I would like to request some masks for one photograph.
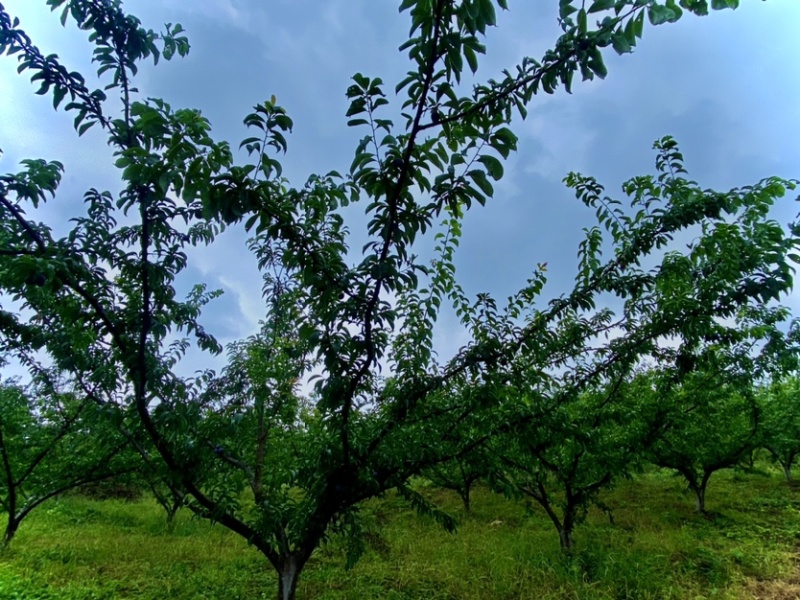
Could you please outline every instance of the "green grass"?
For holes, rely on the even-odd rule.
[[[451,536],[427,519],[417,517],[394,495],[367,503],[365,511],[370,549],[354,569],[345,571],[342,544],[337,540],[316,552],[302,576],[298,599],[556,600],[743,599],[784,600],[800,598],[800,489],[788,487],[776,473],[760,475],[725,472],[712,477],[707,499],[710,518],[697,515],[680,479],[659,470],[619,485],[603,498],[614,509],[615,525],[597,510],[575,533],[576,552],[570,560],[561,555],[555,530],[541,511],[503,499],[480,487],[475,491],[472,515],[465,515],[456,494],[432,488],[423,490],[460,519],[459,533]],[[202,599],[219,600],[274,598],[276,586],[272,569],[256,551],[234,535],[182,513],[173,533],[166,532],[163,511],[152,501],[93,501],[76,496],[45,504],[23,524],[11,548],[0,556],[0,600]]]

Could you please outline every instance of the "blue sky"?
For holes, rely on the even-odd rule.
[[[727,188],[753,183],[766,176],[800,177],[800,3],[796,0],[743,0],[740,10],[716,12],[702,19],[687,14],[678,24],[647,28],[633,55],[605,54],[610,75],[604,80],[576,84],[572,96],[562,92],[533,99],[528,120],[513,124],[521,144],[506,166],[506,175],[489,204],[468,214],[458,261],[459,276],[468,293],[490,292],[502,299],[520,287],[538,262],[549,263],[548,297],[565,292],[574,276],[582,227],[592,224],[592,216],[560,182],[571,169],[595,176],[616,197],[622,180],[653,171],[652,141],[669,133],[679,141],[691,176],[704,187]],[[137,84],[143,97],[161,97],[176,107],[197,107],[210,119],[216,139],[227,139],[234,147],[247,135],[241,121],[253,106],[274,94],[296,123],[283,173],[298,186],[313,172],[347,171],[360,132],[346,127],[346,89],[354,72],[382,77],[391,91],[410,65],[397,50],[408,31],[408,15],[398,13],[395,0],[131,0],[124,5],[149,27],[159,30],[164,22],[182,23],[193,47],[188,57],[142,69]],[[0,63],[0,146],[4,152],[0,172],[14,171],[20,158],[34,157],[61,160],[67,168],[61,194],[46,208],[45,219],[60,230],[79,207],[82,193],[90,187],[115,190],[118,184],[102,134],[95,130],[77,141],[68,116],[54,112],[49,100],[35,96],[26,76],[17,76],[15,59],[2,56]],[[225,343],[252,333],[263,314],[259,278],[245,248],[246,234],[236,229],[227,232],[212,248],[196,251],[188,277],[227,292],[204,313],[208,328]],[[499,14],[498,27],[490,31],[477,80],[497,76],[527,54],[538,58],[557,39],[557,0],[509,0],[510,11]],[[2,0],[8,12],[20,17],[23,27],[44,53],[57,52],[69,68],[92,74],[85,34],[68,25],[65,30],[40,0]],[[447,315],[438,327],[443,358],[467,339]],[[786,198],[775,217],[788,222],[798,212],[794,198]],[[358,239],[364,221],[354,214],[351,228]],[[800,299],[796,293],[787,302],[798,310]]]

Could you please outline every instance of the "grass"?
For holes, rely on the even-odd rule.
[[[763,475],[726,472],[713,475],[708,492],[709,518],[697,515],[680,479],[660,470],[619,485],[603,498],[614,510],[614,526],[601,511],[592,511],[587,522],[576,530],[576,553],[570,560],[561,555],[555,530],[540,510],[529,510],[479,487],[474,494],[472,515],[465,515],[457,495],[431,487],[423,491],[460,519],[458,534],[449,535],[429,520],[418,517],[393,495],[367,503],[364,510],[370,549],[353,570],[345,571],[342,542],[335,540],[315,553],[302,577],[297,598],[329,600],[359,599],[504,600],[667,600],[671,599],[784,600],[800,598],[800,489],[787,486],[776,471]],[[181,513],[173,534],[166,531],[163,511],[150,499],[131,502],[69,497],[44,505],[24,522],[10,549],[0,556],[0,600],[208,599],[219,600],[274,598],[276,587],[274,574],[263,557],[232,533]]]

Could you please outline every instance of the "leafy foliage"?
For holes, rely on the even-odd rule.
[[[781,466],[788,481],[792,481],[792,475],[791,470],[797,456],[800,452],[800,401],[800,391],[797,377],[793,376],[782,380],[775,381],[772,385],[763,387],[759,391],[759,405],[762,415],[760,439],[760,444],[767,449]]]
[[[5,547],[11,542],[21,523],[35,508],[50,498],[84,484],[101,481],[131,470],[131,456],[125,452],[125,443],[119,439],[105,418],[97,414],[99,408],[89,400],[82,400],[71,393],[57,390],[45,380],[27,390],[7,381],[0,386],[0,459],[2,463],[2,476],[0,480],[0,506],[7,517],[3,540]]]
[[[603,48],[628,53],[642,35],[646,15],[654,25],[678,20],[683,9],[702,15],[709,9],[705,0],[634,0],[559,3],[562,35],[540,61],[528,56],[498,79],[467,86],[466,78],[477,72],[485,34],[506,0],[403,0],[399,7],[411,20],[409,39],[403,46],[412,68],[395,87],[403,122],[398,126],[384,116],[390,103],[382,79],[357,73],[348,89],[348,125],[365,130],[348,173],[313,174],[297,188],[284,178],[278,156],[286,151],[293,122],[272,96],[243,120],[253,133],[240,143],[255,162],[237,166],[229,145],[212,140],[208,121],[196,110],[175,109],[159,99],[138,101],[133,83],[139,61],[186,54],[189,46],[178,25],[158,35],[124,12],[119,0],[48,0],[48,5],[88,32],[99,74],[110,82],[103,90],[88,91],[81,75],[67,72],[55,56],[44,57],[0,5],[0,53],[19,55],[20,66],[58,106],[74,112],[77,134],[96,124],[106,132],[125,188],[117,198],[98,189],[86,192],[86,212],[63,239],[27,215],[57,191],[62,165],[29,160],[21,173],[0,177],[0,287],[22,310],[3,310],[0,328],[16,353],[42,351],[117,419],[120,431],[170,487],[191,497],[190,509],[239,534],[266,556],[279,575],[279,599],[293,599],[299,575],[314,550],[335,532],[346,534],[351,564],[361,549],[358,503],[396,487],[415,508],[449,527],[453,522],[407,486],[408,477],[476,450],[490,437],[531,423],[539,415],[510,392],[521,377],[552,412],[552,424],[563,424],[559,399],[588,398],[581,393],[623,376],[648,352],[658,352],[669,335],[680,335],[690,347],[718,333],[717,323],[745,306],[777,298],[792,285],[788,254],[797,244],[797,228],[787,232],[766,217],[769,206],[795,183],[776,179],[725,194],[705,192],[683,177],[682,155],[669,137],[658,143],[657,176],[632,179],[624,188],[633,203],[633,215],[622,213],[593,179],[573,174],[566,179],[585,203],[596,208],[611,247],[611,259],[603,261],[604,233],[593,227],[580,250],[581,266],[573,291],[542,306],[538,300],[546,279],[543,264],[503,308],[489,294],[470,301],[456,282],[453,259],[466,209],[488,202],[518,139],[510,127],[538,93],[572,88],[575,72],[584,80],[606,76]],[[222,349],[197,321],[203,306],[218,294],[197,285],[184,301],[176,298],[174,280],[186,267],[191,246],[211,243],[222,228],[240,223],[254,236],[251,245],[264,275],[266,318],[259,334],[229,348],[229,364],[221,376],[203,371],[194,381],[176,376],[175,367],[191,343],[214,353]],[[433,354],[433,323],[446,305],[453,305],[472,341],[442,363]],[[342,209],[362,202],[369,236],[360,253],[351,251]],[[686,253],[670,250],[654,270],[639,267],[647,255],[670,248],[674,237],[692,227],[702,233]],[[413,253],[417,240],[430,231],[436,237],[436,256],[431,264]],[[113,119],[104,113],[108,90],[120,94],[121,114]],[[618,320],[601,303],[609,293],[624,307]],[[298,382],[313,381],[311,404],[299,397]]]

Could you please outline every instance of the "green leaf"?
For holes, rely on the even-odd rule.
[[[80,125],[77,129],[78,135],[81,136],[90,128],[95,124],[95,121],[88,121],[90,122],[85,122]]]
[[[477,169],[473,169],[467,172],[467,176],[468,174],[484,194],[490,198],[493,194],[493,187],[486,177],[484,171]]]
[[[677,17],[676,13],[671,9],[666,6],[655,4],[648,7],[648,17],[652,25],[656,26],[665,23],[674,21]]]
[[[573,0],[559,0],[559,16],[561,19],[565,19],[569,17],[569,15],[577,11],[578,9],[571,5]]]
[[[682,9],[676,4],[676,0],[667,0],[666,5],[669,9],[673,12],[674,16],[671,22],[675,22],[680,19],[683,13]]]
[[[487,25],[492,26],[496,26],[496,15],[493,2],[492,0],[479,0],[481,5],[481,15],[482,19]]]
[[[56,110],[65,97],[69,89],[63,86],[59,86],[54,90],[53,97],[53,106]]]
[[[472,48],[468,46],[464,46],[464,55],[467,60],[470,69],[473,74],[477,71],[478,67],[478,62],[477,57],[475,52]]]
[[[634,25],[633,31],[636,37],[640,39],[642,38],[644,25],[644,12],[639,12],[639,14],[635,17],[633,21]]]
[[[593,13],[598,12],[609,9],[614,7],[616,0],[595,0],[589,8],[588,13]]]
[[[578,13],[578,34],[581,36],[585,36],[588,30],[587,15],[586,9],[581,8]]]
[[[621,55],[632,51],[632,46],[626,34],[622,32],[615,32],[612,36],[612,45],[614,49],[617,53]]]
[[[502,163],[496,158],[490,155],[481,155],[478,159],[485,167],[490,177],[496,181],[502,178],[504,171]]]
[[[703,16],[708,15],[709,8],[708,4],[708,0],[680,0],[680,5],[685,9],[690,11],[690,12],[699,16]]]
[[[601,51],[596,47],[591,51],[591,56],[587,64],[587,65],[595,75],[601,78],[605,78],[608,72],[603,60]]]

